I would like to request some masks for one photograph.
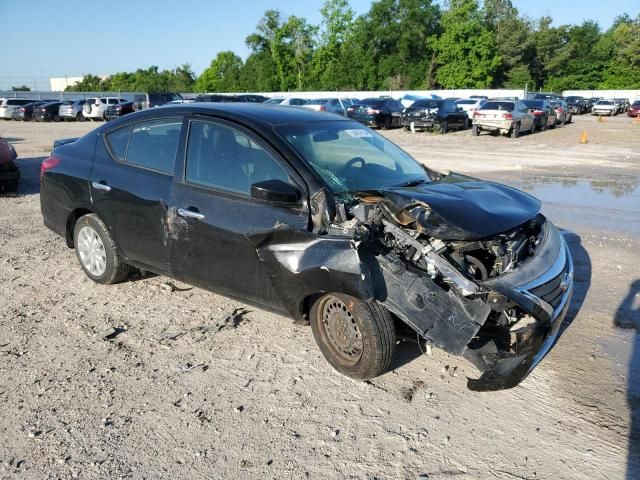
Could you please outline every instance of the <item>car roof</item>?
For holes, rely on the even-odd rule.
[[[158,114],[169,114],[173,111],[177,114],[196,114],[216,116],[251,124],[264,127],[285,124],[303,122],[338,121],[350,121],[344,117],[326,112],[319,112],[302,107],[292,106],[270,105],[259,103],[228,103],[194,102],[196,103],[168,105],[139,111],[122,118],[139,119],[158,116]]]

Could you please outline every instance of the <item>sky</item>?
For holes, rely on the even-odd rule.
[[[163,69],[190,63],[197,75],[203,71],[219,51],[232,50],[245,59],[248,53],[244,40],[255,28],[265,10],[271,8],[278,9],[285,15],[304,16],[311,24],[319,24],[322,0],[184,0],[180,2],[164,0],[108,0],[100,3],[84,0],[0,0],[0,21],[3,33],[0,43],[0,90],[24,84],[32,88],[48,89],[48,77],[71,77],[86,74],[108,74],[156,65]],[[532,18],[551,15],[555,25],[594,20],[604,29],[608,28],[616,16],[625,12],[634,17],[640,14],[640,0],[512,0],[520,13]],[[372,0],[349,0],[358,15],[367,12]]]

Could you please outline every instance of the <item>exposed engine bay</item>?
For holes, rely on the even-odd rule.
[[[448,212],[434,210],[432,202],[427,201],[423,189],[413,191],[361,192],[337,202],[334,220],[325,225],[326,233],[333,236],[348,236],[358,241],[358,252],[370,268],[377,300],[424,339],[431,341],[451,354],[464,355],[485,373],[480,380],[470,380],[469,387],[478,391],[512,387],[528,373],[535,353],[547,336],[555,305],[541,314],[540,302],[521,299],[518,289],[510,280],[522,277],[524,267],[541,254],[543,246],[549,247],[550,225],[539,212],[539,204],[531,203],[511,217],[516,225],[500,231],[501,225],[490,225],[499,232],[484,236],[479,227],[474,231],[463,229],[445,217]],[[476,180],[456,175],[453,184]],[[559,299],[566,289],[552,293]],[[468,214],[473,215],[473,201],[469,209],[467,200]],[[535,264],[530,271],[540,268]]]

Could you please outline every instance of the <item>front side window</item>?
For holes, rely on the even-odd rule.
[[[185,177],[187,182],[194,184],[228,191],[241,194],[250,195],[250,187],[255,183],[268,180],[281,180],[288,183],[294,183],[287,169],[266,150],[249,136],[238,130],[226,125],[204,121],[192,121],[189,130],[189,137],[187,147],[186,168]]]
[[[277,128],[279,135],[294,148],[303,159],[319,174],[335,194],[346,194],[355,192],[431,181],[421,165],[408,154],[382,136],[356,122],[340,121],[288,124]]]

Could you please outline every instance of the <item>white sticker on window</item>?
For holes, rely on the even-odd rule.
[[[355,138],[369,138],[374,136],[371,133],[366,130],[362,129],[348,129],[344,132],[351,136]]]

